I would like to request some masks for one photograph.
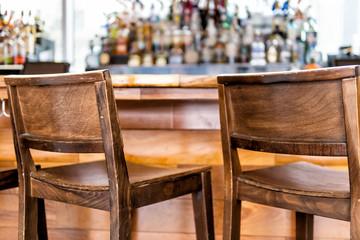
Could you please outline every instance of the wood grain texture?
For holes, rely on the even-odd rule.
[[[312,240],[314,238],[314,234],[313,230],[314,226],[314,215],[297,212],[296,213],[296,239]]]
[[[24,131],[29,134],[46,137],[49,136],[53,137],[78,139],[95,138],[101,138],[100,123],[97,114],[97,108],[94,86],[91,84],[85,84],[80,86],[73,85],[47,86],[22,86],[17,89],[19,97],[19,102],[24,122]],[[34,106],[34,101],[38,103]]]
[[[162,239],[163,236],[176,239],[180,236],[195,240],[195,228],[193,222],[192,203],[189,195],[185,198],[180,198],[142,208],[136,210],[134,215],[132,227],[132,237],[137,236],[141,239]],[[109,212],[51,201],[46,201],[47,219],[49,234],[49,239],[66,239],[74,235],[74,239],[91,236],[98,240],[109,239]],[[247,202],[243,202],[242,227],[242,239],[294,239],[295,233],[295,215],[291,211],[256,204]],[[0,236],[7,240],[6,236],[17,236],[17,219],[18,199],[17,192],[13,190],[5,190],[0,192]],[[314,222],[314,239],[349,239],[349,222],[320,217],[315,217]],[[216,239],[222,239],[222,230],[223,200],[214,200],[214,215]],[[222,179],[223,170],[221,166],[213,166],[213,194],[216,195],[217,191],[222,192],[223,188],[222,182],[216,188],[216,183]],[[166,219],[161,217],[162,214],[167,215]],[[180,223],[178,219],[183,219]]]
[[[113,78],[113,85],[116,87],[171,87],[178,87],[180,84],[180,75],[172,74],[173,75],[169,75],[161,74],[163,75],[145,74],[138,74],[134,75],[115,75],[111,78]]]
[[[250,137],[246,135],[235,133],[231,134],[231,144],[239,148],[272,153],[287,154],[299,155],[332,156],[347,156],[347,151],[345,143],[340,143],[326,142],[324,141],[320,142],[316,140],[312,141],[292,141],[292,139],[277,139],[258,137]]]
[[[350,199],[350,194],[349,177],[348,172],[330,169],[326,167],[322,167],[317,165],[304,162],[299,162],[283,165],[243,172],[243,174],[238,177],[238,181],[244,183],[279,192],[284,192],[298,195],[320,197]]]
[[[30,74],[43,74],[62,73],[66,73],[69,71],[70,65],[69,63],[63,62],[35,62],[25,61],[21,74],[27,75]]]
[[[360,169],[359,140],[359,133],[360,129],[359,124],[359,100],[360,92],[358,86],[359,82],[359,77],[353,78],[344,79],[342,87],[343,93],[344,108],[345,120],[348,154],[349,175],[351,190],[351,199],[350,222],[350,233],[351,239],[360,239],[360,215],[359,217],[360,207],[359,201],[360,195],[360,190],[359,173]]]
[[[180,82],[179,86],[189,88],[189,87],[204,88],[216,88],[217,86],[217,81],[216,76],[204,75],[180,75]]]
[[[359,92],[355,81],[359,81],[359,67],[355,66],[314,70],[293,72],[223,75],[218,77],[220,112],[225,178],[225,203],[230,206],[224,209],[224,239],[240,239],[239,227],[241,202],[245,200],[266,205],[283,208],[311,215],[317,215],[351,222],[350,230],[352,239],[360,239],[359,224],[359,184],[358,180],[359,170],[359,123],[358,106]],[[241,172],[239,165],[238,152],[233,149],[238,148],[274,153],[324,156],[348,156],[350,173],[323,168],[306,163],[297,163],[246,172]],[[302,224],[296,225],[302,229],[307,229],[309,234],[299,235],[297,239],[313,239],[312,221],[307,221],[305,216]]]
[[[249,74],[224,74],[218,76],[218,83],[225,84],[248,83],[254,84],[259,83],[265,84],[272,83],[278,83],[293,82],[291,83],[302,82],[314,81],[331,80],[342,79],[356,76],[359,72],[359,66],[343,66],[345,67],[327,68],[323,68],[319,71],[320,70],[307,70],[295,71],[275,72],[271,73]]]
[[[19,224],[18,239],[36,239],[38,206],[42,209],[42,205],[37,205],[40,200],[46,199],[98,209],[110,211],[110,240],[131,239],[131,212],[137,208],[175,198],[188,194],[193,193],[194,210],[198,211],[195,215],[197,240],[214,239],[213,215],[212,208],[210,172],[210,167],[174,168],[163,168],[147,167],[143,165],[126,163],[125,158],[117,108],[110,74],[107,70],[79,74],[39,75],[19,77],[6,77],[11,113],[15,151],[19,174]],[[76,164],[37,170],[30,152],[30,148],[59,152],[104,152],[105,161]]]
[[[69,78],[69,74],[49,74],[45,75],[41,74],[37,75],[13,75],[5,76],[4,79],[5,84],[10,86],[21,85],[25,86],[36,85],[52,85],[71,84],[75,84],[81,82],[85,82],[89,83],[103,80],[103,71],[91,71],[85,76],[81,73],[73,74]]]
[[[222,161],[220,135],[218,131],[181,131],[127,130],[122,132],[124,138],[126,158],[130,158],[136,162],[146,162],[157,165],[167,163],[171,167],[180,163],[205,164],[210,163],[220,165]],[[136,218],[133,229],[140,239],[160,239],[165,236],[169,239],[174,239],[191,236],[190,240],[195,238],[195,229],[193,223],[192,204],[188,195],[186,199],[179,199],[153,205],[136,210],[140,215]],[[72,236],[87,239],[109,239],[109,213],[103,211],[47,201],[47,218],[49,226],[50,239],[66,239]],[[242,217],[242,239],[293,239],[295,232],[294,216],[290,211],[254,204],[244,201]],[[244,170],[262,167],[305,160],[326,166],[347,168],[347,159],[323,157],[315,159],[305,156],[278,155],[266,153],[257,153],[246,150],[238,150]],[[0,236],[17,236],[17,194],[17,189],[0,191]],[[316,239],[349,239],[349,223],[315,216],[315,225],[314,234]],[[45,166],[54,166],[91,160],[104,159],[100,154],[67,154],[45,153],[41,151],[32,150],[32,156]],[[221,239],[223,210],[222,209],[223,182],[222,166],[216,166],[218,170],[213,178],[214,198],[220,201],[214,201],[215,228],[217,239]],[[11,141],[11,131],[7,129],[0,129],[0,165],[15,166],[15,155]],[[140,88],[115,88],[115,94],[117,98],[126,99],[140,99]],[[1,117],[0,122],[6,128],[10,128],[10,122],[8,118]],[[163,211],[167,219],[156,214]],[[0,88],[0,92],[7,96],[4,88]],[[178,219],[188,224],[179,223]],[[143,134],[144,138],[139,139]],[[170,144],[173,140],[175,144]],[[136,114],[132,117],[136,118]]]
[[[345,142],[345,126],[343,116],[342,94],[339,90],[341,87],[341,81],[323,81],[325,82],[292,83],[282,83],[263,85],[256,84],[252,85],[243,85],[229,86],[226,93],[226,101],[231,102],[227,110],[229,113],[229,129],[232,133],[236,133],[253,137],[273,139],[279,141],[309,141],[343,143]]]
[[[122,129],[134,129],[138,128],[143,129],[196,129],[204,130],[207,129],[211,130],[220,128],[219,124],[218,103],[217,101],[209,100],[160,100],[162,101],[151,100],[131,101],[128,100],[124,101],[117,101],[118,111]]]

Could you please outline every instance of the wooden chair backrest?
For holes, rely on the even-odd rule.
[[[356,82],[359,68],[355,66],[347,67],[328,68],[316,70],[309,70],[305,71],[239,75],[218,75],[221,123],[223,142],[229,144],[224,148],[234,147],[265,152],[291,154],[329,156],[347,156],[347,149],[346,145],[347,139],[346,131],[344,101],[355,102],[353,107],[357,108],[356,96],[347,93],[351,88],[344,87],[345,82],[351,80],[356,93]]]
[[[34,171],[34,164],[28,149],[32,148],[46,151],[76,153],[105,153],[109,175],[117,176],[120,171],[123,177],[127,178],[127,174],[119,123],[114,95],[109,71],[105,70],[75,74],[23,75],[6,76],[4,80],[7,85],[12,119],[15,148],[19,149],[18,163],[19,171]],[[109,176],[110,181],[117,180]]]
[[[63,73],[67,73],[69,70],[70,64],[65,62],[25,62],[22,72],[22,74],[28,75],[33,74],[44,74]]]
[[[337,57],[333,58],[332,62],[333,66],[342,66],[355,65],[359,65],[360,63],[360,59],[359,57],[345,58],[335,58]]]

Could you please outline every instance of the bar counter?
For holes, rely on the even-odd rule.
[[[197,75],[112,75],[113,83],[125,147],[126,160],[170,167],[186,164],[206,164],[213,165],[212,179],[215,229],[216,239],[222,239],[223,179],[222,156],[216,76]],[[133,239],[175,239],[195,239],[195,233],[191,197],[188,196],[139,209],[134,212],[135,218],[133,225]],[[109,213],[97,210],[46,201],[48,227],[50,239],[109,239]],[[286,239],[293,238],[295,234],[294,212],[244,202],[244,206],[241,234],[248,239]],[[0,239],[16,239],[17,229],[17,189],[0,192],[0,214]],[[44,167],[96,160],[102,158],[103,154],[61,154],[32,151],[35,160]],[[239,156],[244,159],[244,170],[308,159],[305,155],[290,159],[283,155],[261,153],[261,159],[256,159],[257,155],[249,151],[241,150]],[[348,223],[339,221],[315,217],[315,238],[328,239],[345,239],[348,235]],[[12,142],[10,118],[0,116],[0,166],[15,166],[15,155]],[[346,159],[342,158],[331,159],[327,158],[317,158],[310,161],[323,165],[341,169],[346,169]],[[6,88],[0,75],[0,98],[7,99]],[[160,218],[166,214],[167,218]]]

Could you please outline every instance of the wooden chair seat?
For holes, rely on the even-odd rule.
[[[4,190],[18,187],[19,185],[17,168],[13,167],[0,167],[0,190]],[[38,204],[38,227],[37,225],[38,231],[38,239],[41,240],[48,240],[47,231],[46,218],[44,201],[43,199],[39,199]],[[39,169],[40,167],[39,165],[35,166]]]
[[[240,236],[241,214],[241,202],[246,201],[295,211],[296,240],[314,240],[314,215],[341,220],[350,221],[350,239],[360,239],[360,188],[359,175],[360,163],[359,92],[360,69],[358,65],[310,70],[252,74],[231,74],[218,76],[219,102],[223,151],[225,183],[223,240],[238,240]],[[289,162],[294,161],[296,155],[336,157],[347,157],[349,172],[344,172],[302,162],[243,172],[239,155],[237,149],[289,155]]]
[[[338,198],[350,199],[350,190],[348,173],[344,171],[336,170],[305,162],[298,162],[289,164],[243,172],[243,174],[237,178],[238,182],[250,185],[255,187],[262,188],[274,191],[298,195],[315,197]]]
[[[110,240],[131,240],[132,211],[140,207],[179,197],[191,193],[194,212],[196,239],[201,240],[214,240],[214,234],[210,167],[163,168],[153,167],[127,162],[123,151],[124,145],[122,140],[116,102],[114,96],[110,74],[108,70],[71,74],[63,74],[8,76],[4,79],[8,89],[13,127],[14,143],[17,157],[20,181],[19,196],[19,240],[36,240],[37,201],[46,199],[103,210],[110,211]],[[90,162],[44,169],[36,169],[32,157],[30,149],[63,153],[104,153],[105,161]]]
[[[36,172],[32,172],[31,178],[46,183],[63,188],[76,190],[109,191],[109,181],[105,161],[95,161],[91,162],[50,168],[46,169],[42,169]],[[209,166],[173,168],[154,167],[130,162],[127,162],[127,166],[131,188],[139,187],[145,185],[168,181],[173,181],[192,174],[196,174],[210,170]]]
[[[18,187],[18,175],[17,170],[16,168],[6,167],[0,167],[0,190],[8,189],[11,188]]]

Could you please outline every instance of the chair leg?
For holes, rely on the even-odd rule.
[[[360,240],[360,213],[359,215],[360,209],[360,205],[357,199],[353,199],[355,200],[351,203],[351,209],[350,214],[351,212],[350,219],[350,239],[353,240]]]
[[[123,209],[119,211],[110,211],[110,239],[113,240],[130,240],[131,238],[131,210],[129,209]]]
[[[21,194],[21,192],[19,189],[19,210],[18,239],[21,240],[33,240],[37,239],[37,228],[38,218],[37,220],[38,214],[37,215],[38,210],[37,199],[32,197],[26,196],[27,197],[23,196],[26,194]]]
[[[313,235],[314,217],[312,214],[308,214],[299,212],[296,212],[296,239],[299,240],[311,240],[313,239]]]
[[[45,208],[44,199],[38,199],[38,229],[37,227],[38,233],[38,239],[41,240],[48,240],[47,228],[46,217],[46,213]]]
[[[202,176],[202,188],[199,192],[192,193],[192,197],[194,213],[197,240],[214,240],[214,232],[213,211],[212,198],[211,179],[211,175],[210,171],[206,172],[203,172],[201,178]]]
[[[230,187],[232,186],[229,186],[229,187],[225,189],[224,212],[223,221],[223,240],[238,240],[240,239],[241,217],[241,201],[236,198],[235,194],[235,190]]]

